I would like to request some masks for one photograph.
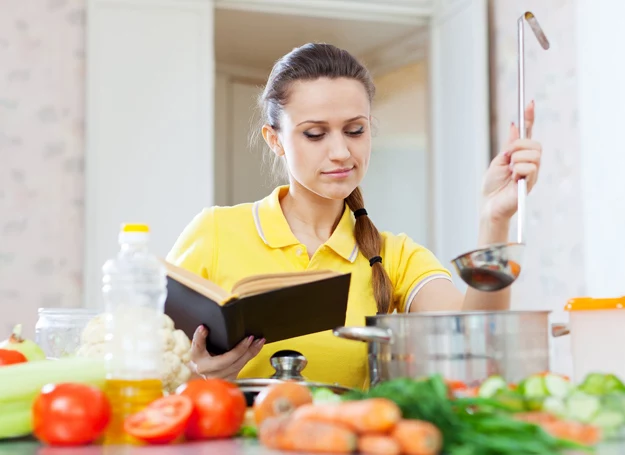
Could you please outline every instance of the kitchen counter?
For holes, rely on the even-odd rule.
[[[188,443],[163,446],[145,446],[141,447],[127,446],[90,446],[74,448],[54,448],[44,446],[32,440],[9,442],[0,442],[0,455],[98,455],[102,454],[109,455],[142,455],[146,454],[155,455],[275,455],[294,454],[290,452],[286,452],[270,450],[260,445],[256,439],[231,439],[217,441]],[[605,444],[598,448],[595,455],[625,455],[625,440],[619,443]],[[307,455],[298,451],[297,455]]]
[[[142,455],[146,454],[153,455],[275,455],[285,453],[269,450],[260,445],[256,439],[230,439],[206,442],[198,442],[161,446],[100,446],[94,445],[76,448],[54,447],[47,447],[33,440],[29,440],[10,442],[0,442],[0,455],[98,455],[102,454],[109,455]]]

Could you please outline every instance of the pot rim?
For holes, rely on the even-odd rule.
[[[234,380],[233,383],[245,391],[246,388],[253,388],[258,387],[263,388],[275,384],[286,382],[294,382],[312,388],[326,388],[336,393],[347,393],[355,390],[338,384],[324,383],[311,381],[291,380],[286,380],[274,378],[243,378]]]
[[[488,315],[491,316],[501,316],[527,314],[549,314],[553,312],[553,310],[495,310],[491,311],[485,310],[472,310],[468,311],[432,311],[412,313],[396,313],[366,316],[367,320],[387,319],[388,318],[394,319],[417,318],[444,317],[464,317]]]

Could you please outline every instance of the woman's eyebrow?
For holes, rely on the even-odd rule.
[[[299,126],[306,123],[321,124],[325,124],[329,123],[327,121],[315,120],[307,120],[297,124],[297,126]],[[349,123],[357,120],[362,118],[366,119],[368,118],[364,115],[360,115],[353,118],[346,120],[345,123]]]

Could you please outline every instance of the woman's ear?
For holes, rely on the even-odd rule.
[[[271,150],[278,156],[283,156],[284,152],[280,144],[279,138],[277,133],[273,127],[265,123],[262,128],[262,134],[265,141]]]

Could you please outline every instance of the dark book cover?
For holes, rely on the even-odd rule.
[[[197,327],[202,324],[208,328],[207,349],[211,354],[221,354],[230,350],[246,337],[265,338],[268,343],[328,330],[345,325],[346,314],[351,274],[348,273],[307,283],[280,288],[230,301],[223,306],[168,276],[167,297],[165,304],[165,312],[174,322],[176,328],[182,330],[191,340]]]

